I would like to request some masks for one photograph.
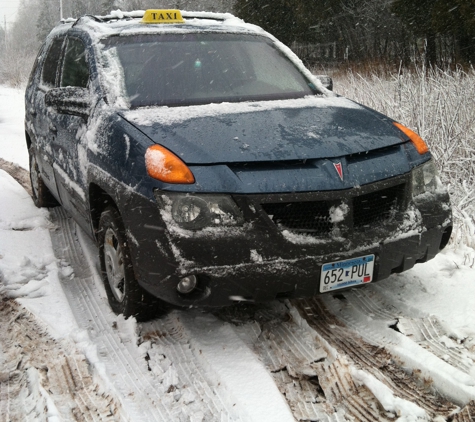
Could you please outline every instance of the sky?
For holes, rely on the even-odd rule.
[[[15,20],[16,16],[21,0],[0,0],[0,27],[4,28],[5,17],[7,22],[7,27],[12,24]]]

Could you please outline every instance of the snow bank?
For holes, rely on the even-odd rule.
[[[0,90],[0,153],[1,157],[8,161],[15,162],[27,170],[29,167],[29,163],[28,154],[24,137],[24,90],[4,87],[2,86]]]
[[[457,250],[448,247],[427,264],[417,265],[409,272],[393,276],[389,279],[381,282],[374,286],[386,291],[394,297],[398,297],[413,308],[428,315],[435,315],[447,325],[452,331],[450,336],[465,341],[475,338],[475,328],[473,321],[475,314],[475,250],[468,247],[458,247]]]
[[[10,176],[0,169],[0,237],[0,291],[10,297],[17,299],[33,313],[44,321],[50,326],[52,335],[57,338],[67,337],[77,325],[73,317],[68,303],[63,293],[58,277],[58,271],[63,271],[63,274],[71,274],[70,268],[67,263],[60,263],[59,267],[52,248],[49,230],[55,228],[48,218],[48,212],[35,207],[30,197],[22,187]]]
[[[373,394],[378,400],[386,411],[394,413],[398,416],[397,422],[410,422],[420,420],[428,421],[429,419],[425,411],[415,404],[401,398],[394,396],[391,389],[378,380],[372,375],[364,371],[355,369],[353,366],[351,369],[351,373],[355,381],[361,385],[365,385]]]

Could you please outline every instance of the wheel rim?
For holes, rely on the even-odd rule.
[[[109,284],[112,292],[115,298],[118,302],[122,302],[124,300],[125,292],[125,273],[123,257],[123,251],[116,234],[112,228],[108,228],[105,235],[104,244],[104,250],[105,268]]]
[[[35,156],[33,155],[32,154],[30,169],[30,178],[32,189],[33,194],[35,198],[38,198],[39,186],[39,178],[37,165]]]

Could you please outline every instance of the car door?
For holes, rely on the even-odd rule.
[[[86,184],[85,169],[80,165],[85,163],[81,162],[79,150],[80,142],[80,134],[86,130],[87,118],[56,111],[52,116],[51,129],[55,134],[53,143],[54,163],[54,171],[61,203],[76,219],[83,226],[88,226],[86,198]],[[90,89],[90,69],[85,45],[81,39],[68,35],[64,46],[59,75],[59,87],[74,87]]]
[[[27,108],[26,113],[31,124],[29,128],[34,128],[34,133],[37,162],[42,174],[44,182],[52,194],[57,198],[59,198],[53,167],[54,160],[53,145],[55,141],[56,135],[52,121],[54,112],[51,108],[46,106],[45,101],[45,96],[48,91],[57,85],[60,58],[65,37],[60,35],[52,41],[46,51],[46,56],[39,71],[40,75],[35,75],[35,80],[32,84],[32,88],[27,90]]]

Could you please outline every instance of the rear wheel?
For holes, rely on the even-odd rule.
[[[29,152],[30,174],[30,179],[32,190],[32,198],[34,203],[38,208],[47,207],[54,207],[60,205],[51,193],[47,186],[45,185],[41,175],[39,169],[34,148],[30,146]]]
[[[135,277],[133,269],[129,247],[121,217],[116,208],[110,206],[105,209],[100,218],[98,237],[102,275],[110,306],[116,314],[123,314],[126,318],[133,316],[139,321],[144,321],[158,315],[164,311],[163,303],[140,287]]]

